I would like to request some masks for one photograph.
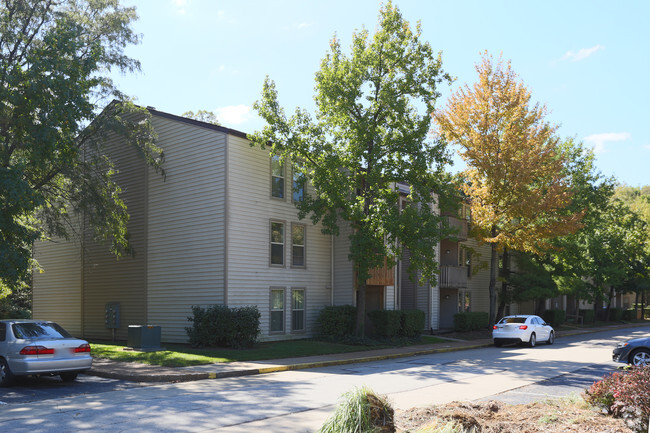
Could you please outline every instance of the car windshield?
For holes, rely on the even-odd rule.
[[[12,330],[16,338],[21,339],[39,339],[56,338],[54,339],[63,338],[71,338],[71,335],[56,323],[18,323],[12,325]]]
[[[508,318],[503,318],[500,323],[504,324],[507,323],[525,323],[526,319],[525,317],[506,317]]]

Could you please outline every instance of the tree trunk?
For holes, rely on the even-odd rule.
[[[491,327],[494,324],[496,319],[496,303],[497,299],[496,292],[496,280],[498,268],[498,252],[496,243],[492,243],[491,248],[491,262],[490,271],[489,294],[490,307],[489,314],[489,323]],[[496,231],[493,227],[493,233]]]
[[[366,307],[366,288],[367,284],[366,281],[361,281],[357,280],[357,318],[356,322],[355,335],[360,338],[365,338],[365,329]]]
[[[612,300],[614,296],[614,287],[612,286],[610,286],[610,290],[608,296],[608,302],[606,310],[606,321],[609,321],[610,319],[610,312],[611,308]]]

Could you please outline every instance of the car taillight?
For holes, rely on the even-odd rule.
[[[26,346],[20,351],[20,355],[49,355],[54,354],[54,349],[50,348],[47,348],[43,346]]]
[[[497,328],[497,327],[495,324],[493,327],[493,330],[496,330]]]
[[[529,327],[526,325],[522,325],[518,327],[520,328],[519,329],[521,330],[525,330]]]
[[[83,344],[78,347],[74,349],[74,353],[87,353],[91,352],[91,348],[89,344]]]

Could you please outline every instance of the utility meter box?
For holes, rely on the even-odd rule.
[[[161,336],[161,326],[143,325],[128,325],[128,333],[127,346],[136,350],[160,350]]]
[[[111,303],[107,303],[105,306],[105,325],[107,329],[115,329],[119,328],[120,314],[120,304],[115,302]]]

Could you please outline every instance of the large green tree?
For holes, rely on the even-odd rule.
[[[132,72],[140,68],[139,62],[124,55],[124,48],[140,40],[130,27],[136,16],[134,8],[122,7],[117,0],[7,0],[0,5],[0,282],[4,289],[16,287],[28,278],[31,266],[31,247],[36,239],[51,236],[71,237],[81,217],[88,221],[97,239],[108,240],[114,252],[124,251],[128,246],[126,227],[128,214],[114,178],[115,171],[102,146],[108,136],[118,134],[140,150],[148,162],[159,168],[162,158],[156,147],[147,112],[133,105],[116,88],[110,78],[110,71]]]
[[[293,161],[313,187],[313,194],[308,194],[297,204],[300,218],[309,215],[314,223],[322,222],[324,233],[338,235],[341,225],[351,225],[349,258],[353,263],[356,274],[357,302],[357,335],[364,333],[366,284],[372,269],[382,267],[387,257],[389,267],[402,255],[405,248],[411,251],[411,270],[424,280],[434,280],[437,269],[435,251],[441,236],[441,220],[433,206],[433,192],[443,194],[449,186],[442,167],[448,160],[443,142],[429,140],[430,113],[438,96],[437,85],[450,79],[442,70],[440,57],[421,37],[420,24],[413,29],[397,9],[390,1],[381,7],[376,33],[372,37],[366,29],[353,33],[350,55],[343,54],[338,38],[332,39],[329,51],[316,74],[315,117],[298,108],[293,116],[287,117],[278,102],[275,84],[268,77],[264,84],[262,97],[254,106],[268,125],[250,137],[254,144],[269,149],[271,155],[280,155],[284,162]],[[400,210],[397,182],[405,182],[410,186],[409,205]]]

